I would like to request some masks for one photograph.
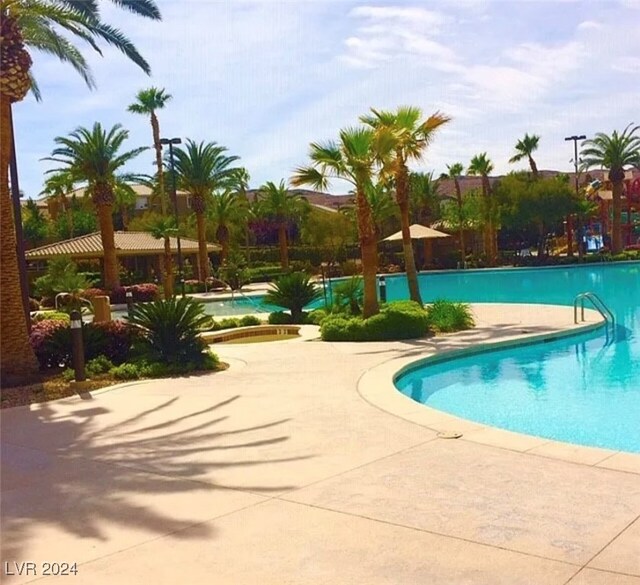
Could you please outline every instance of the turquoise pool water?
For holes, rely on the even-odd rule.
[[[520,302],[571,305],[576,294],[586,291],[596,292],[614,312],[618,326],[608,345],[603,330],[550,342],[488,352],[418,367],[403,374],[395,381],[398,389],[418,402],[464,418],[501,428],[561,441],[640,453],[640,262],[564,268],[476,271],[421,275],[420,287],[426,301],[441,298],[470,302]],[[388,278],[389,299],[406,296],[406,285],[402,279]]]

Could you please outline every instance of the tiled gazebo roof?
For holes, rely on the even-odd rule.
[[[73,258],[99,258],[103,256],[103,248],[100,233],[97,232],[28,250],[25,257],[29,260],[47,259],[58,256],[67,256]],[[156,239],[148,232],[124,232],[120,231],[114,233],[116,252],[118,256],[138,256],[163,254],[164,249],[163,239]],[[198,249],[198,241],[181,237],[181,248],[183,253],[195,253]],[[177,239],[171,236],[170,241],[173,254],[177,252]],[[216,244],[207,243],[208,252],[216,251],[221,248]]]

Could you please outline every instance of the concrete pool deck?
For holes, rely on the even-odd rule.
[[[88,584],[278,584],[503,584],[640,585],[640,456],[586,448],[473,426],[466,420],[435,419],[432,410],[414,403],[388,387],[390,368],[438,352],[574,329],[572,308],[528,305],[474,305],[478,327],[456,335],[394,343],[326,343],[300,340],[214,347],[231,368],[211,375],[127,384],[81,397],[2,411],[2,581],[12,585],[34,581]],[[78,562],[76,577],[41,577],[44,562]],[[19,575],[14,562],[36,562],[37,575]],[[439,430],[462,432],[458,440],[438,438]]]

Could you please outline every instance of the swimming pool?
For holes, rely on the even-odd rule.
[[[442,411],[481,423],[527,434],[579,444],[640,453],[640,263],[610,263],[566,268],[495,270],[421,275],[420,286],[426,301],[441,298],[470,302],[518,302],[571,305],[576,294],[586,291],[596,292],[613,311],[617,320],[617,330],[608,345],[603,330],[548,342],[487,352],[415,368],[404,373],[396,380],[396,388],[415,400]],[[389,278],[386,284],[392,298],[397,298],[405,284]]]

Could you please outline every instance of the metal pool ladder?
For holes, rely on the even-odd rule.
[[[602,316],[605,320],[607,327],[607,332],[610,325],[613,333],[615,330],[615,318],[614,314],[597,294],[592,292],[584,292],[577,295],[574,300],[574,323],[578,324],[578,319],[577,310],[579,301],[581,306],[581,321],[585,321],[584,312],[585,304],[585,300],[589,300],[594,307]]]

